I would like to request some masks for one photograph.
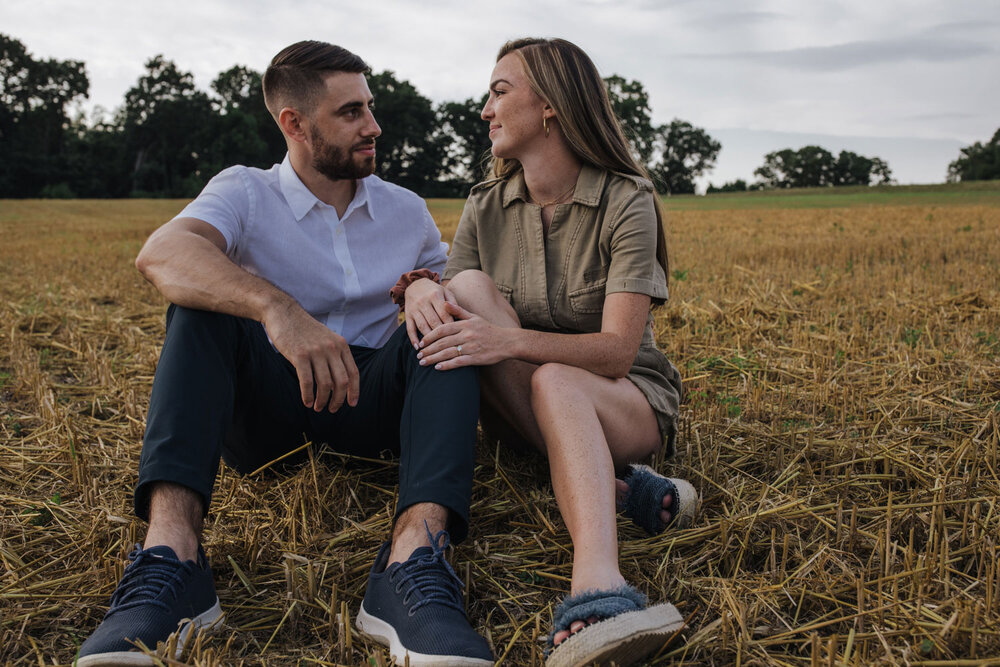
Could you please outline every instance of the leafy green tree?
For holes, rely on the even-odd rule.
[[[411,83],[397,79],[391,70],[368,76],[368,83],[375,101],[375,115],[383,133],[377,140],[376,174],[389,181],[410,189],[424,196],[437,196],[442,190],[441,170],[447,151],[447,139],[436,133],[437,119],[431,101],[419,93]]]
[[[216,95],[212,102],[215,112],[215,125],[201,171],[214,173],[230,165],[237,164],[266,168],[281,160],[286,150],[285,139],[265,106],[261,82],[261,74],[244,66],[235,66],[217,75],[211,86]]]
[[[128,157],[132,165],[130,190],[133,195],[194,196],[212,174],[200,171],[200,159],[209,145],[214,113],[208,95],[196,89],[190,73],[180,71],[174,63],[159,55],[146,62],[146,72],[126,94],[122,120]]]
[[[833,185],[834,157],[829,151],[817,146],[806,146],[798,150],[786,149],[769,153],[765,156],[763,165],[753,172],[765,188],[787,188],[825,186]]]
[[[749,189],[746,181],[742,179],[737,179],[733,181],[724,183],[722,186],[715,186],[710,183],[707,189],[707,194],[734,192],[744,192]]]
[[[706,131],[680,119],[675,119],[668,124],[658,127],[654,153],[655,162],[650,170],[654,180],[669,194],[695,193],[694,180],[712,168],[722,145],[710,136]]]
[[[1000,129],[998,129],[987,143],[976,142],[971,145],[961,149],[959,158],[948,165],[947,180],[951,182],[1000,179]]]
[[[870,158],[848,151],[841,151],[834,165],[834,185],[838,186],[849,185],[875,185],[891,183],[892,179],[891,171],[887,163],[878,157]]]
[[[69,175],[65,153],[66,147],[67,105],[89,93],[89,80],[81,61],[35,60],[19,40],[0,34],[0,196],[26,197],[40,195],[45,186],[65,185],[59,192],[69,191],[66,181]]]
[[[835,158],[831,152],[821,147],[809,145],[796,150],[788,148],[766,154],[763,165],[754,171],[762,188],[789,188],[884,184],[892,181],[891,171],[886,162],[878,157],[870,158],[848,151],[843,151]]]
[[[442,168],[450,184],[451,196],[466,196],[470,187],[484,178],[492,144],[489,138],[489,124],[481,118],[481,112],[489,95],[483,95],[480,99],[469,98],[461,102],[446,102],[439,105],[436,110],[437,122],[437,135],[445,145],[445,161]]]
[[[613,111],[621,122],[627,138],[632,143],[641,164],[650,166],[658,136],[658,128],[654,127],[651,120],[651,111],[648,94],[641,83],[635,80],[629,81],[618,75],[613,75],[604,79]]]

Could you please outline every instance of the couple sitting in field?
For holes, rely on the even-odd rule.
[[[392,535],[377,554],[357,620],[360,630],[387,646],[398,664],[491,665],[492,650],[466,619],[459,581],[443,556],[446,545],[466,538],[480,405],[484,430],[504,443],[535,448],[548,458],[555,497],[573,542],[572,588],[555,611],[548,664],[632,663],[660,647],[684,622],[671,604],[648,605],[644,595],[627,584],[618,567],[616,507],[652,533],[691,521],[698,501],[693,486],[637,464],[664,446],[672,452],[681,383],[677,371],[655,346],[650,309],[667,298],[665,241],[652,184],[630,151],[594,64],[579,48],[563,40],[522,39],[503,45],[494,68],[482,117],[491,126],[492,178],[472,188],[450,254],[420,197],[372,175],[379,132],[361,58],[322,42],[299,42],[275,55],[263,79],[265,102],[286,138],[289,154],[269,171],[235,166],[214,177],[198,198],[151,236],[136,259],[139,270],[170,302],[165,339],[153,386],[135,496],[135,512],[150,523],[143,547],[134,550],[102,623],[80,649],[78,666],[147,664],[135,644],[152,647],[180,628],[182,638],[222,616],[200,534],[221,457],[240,473],[254,471],[297,447],[303,436],[349,454],[370,456],[387,449],[399,454],[399,496]],[[398,307],[405,308],[406,324],[397,326]]]

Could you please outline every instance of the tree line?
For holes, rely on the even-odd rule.
[[[74,104],[88,96],[90,83],[83,61],[34,58],[20,41],[0,33],[0,197],[194,197],[213,174],[234,163],[267,168],[285,155],[285,141],[263,103],[260,72],[238,65],[218,74],[207,93],[195,88],[193,76],[160,54],[150,59],[118,109],[88,121],[82,113],[70,114]],[[369,75],[369,85],[377,102],[376,114],[382,128],[376,174],[428,197],[462,197],[481,178],[490,145],[487,125],[479,116],[487,96],[435,104],[389,70]],[[703,130],[680,118],[661,125],[653,124],[648,94],[640,82],[614,75],[605,79],[612,105],[637,153],[661,192],[669,194],[694,193],[696,180],[713,168],[722,145]],[[818,146],[808,146],[798,150],[786,149],[767,154],[753,184],[737,181],[708,191],[881,183],[892,181],[886,162],[845,151],[836,156]],[[984,177],[983,153],[997,164],[999,131],[990,144],[970,146],[948,170],[952,181]]]
[[[143,74],[126,93],[122,106],[89,122],[79,111],[71,118],[71,107],[89,94],[89,80],[83,61],[35,60],[20,41],[0,33],[0,197],[193,197],[213,174],[234,163],[265,168],[282,159],[286,149],[284,139],[264,105],[259,72],[237,65],[217,75],[209,92],[196,89],[193,76],[160,54],[146,61]],[[389,70],[370,74],[368,83],[377,102],[376,115],[382,128],[376,174],[428,197],[461,197],[481,178],[490,146],[487,124],[479,116],[487,96],[435,104]],[[639,156],[664,191],[671,193],[694,192],[694,180],[713,166],[721,145],[704,131],[681,119],[661,126],[652,124],[648,95],[640,82],[613,76],[606,80],[616,112],[622,117]]]

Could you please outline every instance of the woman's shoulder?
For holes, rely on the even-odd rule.
[[[498,185],[506,179],[496,177],[478,183],[473,186],[470,191],[470,196],[478,193],[485,192],[496,189]]]
[[[608,188],[614,190],[625,193],[631,193],[636,191],[653,193],[655,190],[652,181],[647,178],[638,175],[612,171],[608,171]]]

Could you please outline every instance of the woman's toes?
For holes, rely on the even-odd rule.
[[[563,642],[566,638],[570,636],[570,632],[565,630],[556,633],[553,638],[553,645],[557,646]]]
[[[662,503],[663,509],[668,509],[671,505],[673,501],[673,498],[671,494],[667,494],[663,496]]]
[[[621,510],[624,502],[625,496],[630,488],[628,486],[623,480],[615,479],[616,502],[617,510]]]
[[[584,628],[587,625],[583,620],[579,620],[572,623],[570,627],[570,633],[575,634]]]
[[[669,524],[672,517],[671,513],[665,510],[660,512],[660,518],[664,525]]]

